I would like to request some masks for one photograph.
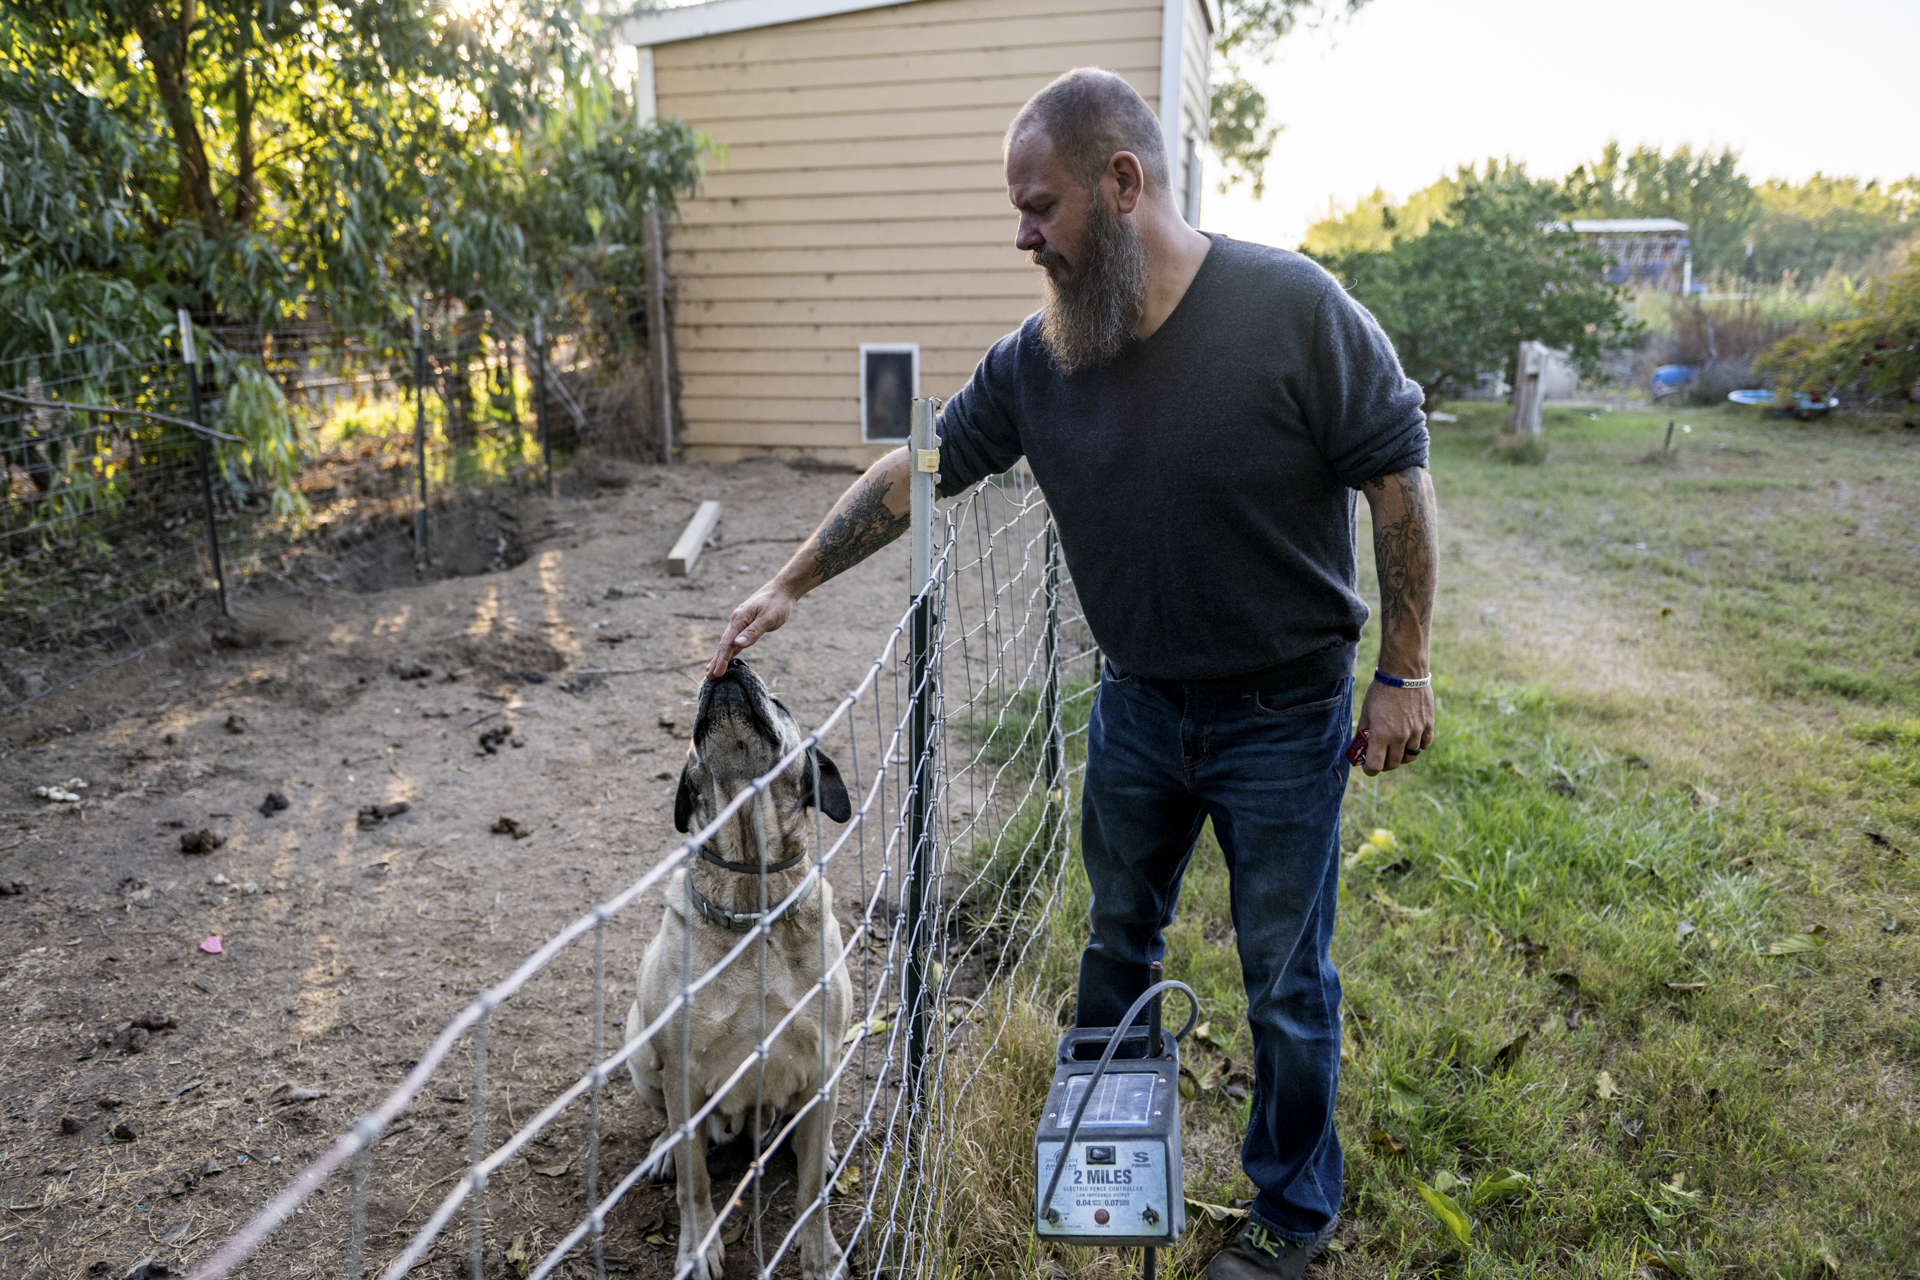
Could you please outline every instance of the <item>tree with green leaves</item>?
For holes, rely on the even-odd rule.
[[[1905,401],[1910,409],[1920,400],[1920,248],[1911,252],[1906,269],[1889,277],[1876,279],[1854,293],[1852,313],[1842,318],[1816,321],[1785,337],[1756,362],[1756,368],[1774,374],[1778,390],[1824,397],[1836,391],[1850,391],[1872,404]]]
[[[1305,20],[1311,23],[1335,15],[1351,15],[1365,4],[1367,0],[1218,0],[1219,26],[1215,33],[1214,50],[1220,62],[1211,93],[1209,140],[1225,171],[1218,184],[1222,193],[1245,181],[1257,199],[1264,194],[1264,166],[1282,126],[1270,123],[1265,95],[1248,80],[1249,69],[1270,62],[1274,46]]]
[[[1618,142],[1609,141],[1596,161],[1576,167],[1563,182],[1574,216],[1594,218],[1672,218],[1686,223],[1696,276],[1737,271],[1743,259],[1748,230],[1760,205],[1751,181],[1738,170],[1739,154],[1729,149],[1697,152],[1684,143],[1668,153],[1659,148],[1639,147],[1624,156]]]
[[[1752,251],[1743,256],[1742,275],[1763,280],[1790,277],[1811,285],[1829,272],[1872,274],[1881,260],[1907,242],[1920,238],[1920,178],[1912,177],[1889,183],[1817,173],[1801,184],[1772,179],[1757,187],[1758,209],[1747,239]]]
[[[1625,291],[1602,280],[1603,257],[1565,227],[1572,203],[1556,183],[1530,180],[1521,165],[1489,161],[1483,171],[1463,166],[1452,180],[1454,195],[1425,228],[1403,230],[1387,224],[1385,246],[1350,248],[1318,257],[1374,315],[1393,342],[1407,373],[1421,385],[1430,406],[1443,390],[1470,387],[1483,375],[1502,370],[1511,381],[1519,343],[1533,339],[1566,350],[1587,376],[1598,376],[1601,355],[1630,344],[1639,327],[1625,309]]]
[[[567,281],[592,276],[614,250],[638,240],[640,217],[697,183],[703,142],[677,121],[640,123],[627,96],[615,90],[583,0],[0,0],[0,316],[0,357],[164,325],[175,307],[256,323],[314,306],[335,323],[377,323],[398,317],[414,290],[444,302],[527,313]]]

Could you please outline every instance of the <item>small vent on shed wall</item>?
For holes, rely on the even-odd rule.
[[[868,442],[899,442],[908,439],[912,400],[919,395],[919,349],[917,344],[876,344],[861,344],[860,354],[862,440]]]

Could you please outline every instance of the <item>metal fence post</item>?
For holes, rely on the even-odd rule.
[[[212,454],[210,442],[205,436],[196,434],[196,450],[211,563],[215,579],[218,606],[222,616],[230,616],[212,487]],[[198,364],[193,337],[191,317],[184,308],[177,311],[183,363],[188,385],[190,417],[195,424],[203,426]]]
[[[930,1035],[930,1012],[925,989],[928,975],[930,940],[925,934],[927,898],[933,854],[929,817],[934,810],[932,791],[934,784],[932,671],[935,593],[932,578],[932,524],[939,440],[934,431],[935,400],[915,399],[910,426],[910,528],[914,598],[909,639],[911,760],[908,799],[908,867],[906,1003],[909,1021],[907,1079],[916,1103],[923,1093],[923,1068]]]
[[[547,384],[549,375],[546,340],[542,316],[536,314],[534,318],[534,342],[537,356],[536,399],[536,418],[545,472],[548,497],[553,496],[553,474],[548,423],[547,398]]]
[[[1046,815],[1043,836],[1045,849],[1050,852],[1056,848],[1062,832],[1065,796],[1062,730],[1060,710],[1059,621],[1059,551],[1056,528],[1048,511],[1044,537],[1044,558],[1045,630],[1043,640],[1046,666],[1043,705],[1045,741],[1043,767],[1043,779],[1046,791]]]
[[[418,294],[413,300],[412,335],[416,409],[415,440],[415,455],[417,479],[417,505],[415,525],[416,559],[425,564],[429,555],[427,513],[428,487],[425,454],[426,420],[425,400],[426,358]]]

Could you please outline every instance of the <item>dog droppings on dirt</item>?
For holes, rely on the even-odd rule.
[[[580,912],[579,881],[527,857],[552,843],[602,891],[681,843],[672,826],[674,790],[703,664],[752,573],[671,592],[662,554],[676,532],[661,515],[712,491],[737,512],[734,540],[785,534],[792,509],[825,512],[846,482],[766,462],[641,473],[629,496],[554,503],[578,529],[540,544],[523,568],[483,577],[417,578],[410,543],[378,595],[346,582],[292,603],[288,643],[241,652],[210,645],[205,634],[37,704],[0,742],[0,786],[23,826],[0,872],[32,893],[0,897],[0,942],[19,962],[8,1008],[45,1004],[46,1015],[17,1018],[0,1050],[0,1077],[40,1104],[17,1128],[47,1149],[0,1168],[6,1203],[50,1205],[0,1252],[0,1274],[34,1274],[23,1248],[45,1245],[76,1276],[104,1257],[103,1280],[125,1279],[189,1215],[190,1263],[217,1245],[395,1085],[458,1009]],[[754,655],[803,724],[812,726],[860,679],[907,597],[905,552],[861,564],[814,595],[805,620],[758,644]],[[506,1108],[552,1097],[578,1077],[571,1055],[549,1057],[542,1046],[587,1044],[586,1005],[559,966],[494,1013],[494,1077],[512,1101],[488,1107],[488,1140],[505,1140]],[[402,1226],[419,1192],[463,1163],[470,1126],[468,1085],[445,1067],[383,1136],[370,1185],[369,1225]],[[507,1240],[540,1229],[549,1248],[580,1191],[582,1136],[577,1127],[539,1150],[539,1164],[572,1164],[563,1176],[522,1170],[511,1198],[495,1197],[490,1268]],[[607,1229],[609,1272],[663,1280],[674,1260],[672,1191],[639,1186]],[[287,1221],[248,1269],[263,1280],[290,1280],[345,1254],[348,1225],[323,1199]],[[620,1076],[603,1102],[603,1121],[626,1131],[622,1153],[646,1151],[663,1122]],[[184,1029],[153,1033],[142,1055],[92,1041],[132,1013],[164,1008]],[[608,924],[609,964],[630,965],[659,922],[640,904]],[[220,841],[204,869],[181,874],[174,838],[208,829]],[[725,559],[771,576],[792,546],[741,543]],[[790,1224],[792,1154],[773,1178],[768,1227]],[[31,791],[79,774],[93,780],[81,804],[55,806]],[[402,795],[419,811],[363,830],[357,810]],[[267,1090],[286,1080],[330,1095],[301,1103],[270,1104]],[[854,861],[832,867],[835,893],[861,901]],[[98,1191],[106,1158],[117,1158],[134,1179]],[[539,529],[544,499],[522,497],[520,530]],[[137,1143],[117,1145],[106,1131],[123,1118],[141,1128]],[[125,1109],[93,1109],[106,1089],[126,1095]],[[77,1136],[55,1132],[66,1111],[86,1122]],[[476,561],[494,557],[492,538],[470,547]],[[230,714],[248,722],[244,736],[223,731]],[[505,815],[518,827],[479,840]],[[265,795],[300,800],[264,813]],[[196,1076],[203,1085],[161,1105]],[[493,754],[475,742],[494,728]]]
[[[180,849],[183,854],[196,855],[210,854],[224,845],[226,840],[209,829],[204,828],[198,831],[184,834],[179,837]]]
[[[277,812],[282,811],[290,807],[290,802],[284,794],[277,792],[269,792],[264,799],[259,807],[259,811],[263,817],[270,817]]]
[[[412,806],[407,801],[397,801],[386,804],[378,804],[361,807],[357,815],[357,826],[363,830],[379,826],[388,820],[410,811]]]
[[[223,725],[226,732],[236,735],[246,733],[248,726],[246,719],[236,713],[228,716]]]
[[[490,829],[491,833],[510,835],[516,840],[526,839],[533,835],[533,830],[510,817],[502,816],[496,820]]]

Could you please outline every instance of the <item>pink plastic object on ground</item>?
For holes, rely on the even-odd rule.
[[[223,954],[222,938],[218,935],[212,935],[203,940],[200,946],[201,951],[211,954]]]

